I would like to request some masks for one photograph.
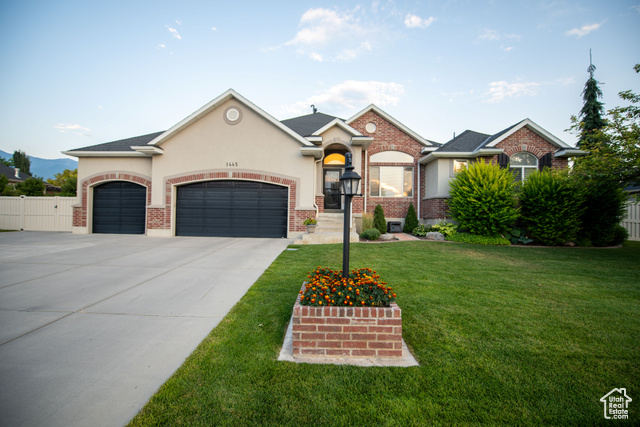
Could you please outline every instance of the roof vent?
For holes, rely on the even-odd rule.
[[[309,106],[312,108],[313,114],[316,114],[317,112],[317,107],[316,109],[315,104],[314,106],[313,104]]]
[[[20,178],[19,173],[20,173],[20,169],[19,168],[15,168],[15,176],[16,178]]]

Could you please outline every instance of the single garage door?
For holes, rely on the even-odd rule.
[[[129,182],[121,181],[115,181],[96,186],[93,192],[93,233],[134,234],[145,234],[146,203],[147,191],[144,186]]]
[[[177,187],[176,228],[176,235],[187,236],[248,237],[287,237],[287,212],[288,188],[271,184],[245,181],[207,181]]]

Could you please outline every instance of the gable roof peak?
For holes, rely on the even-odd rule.
[[[159,146],[165,141],[189,126],[214,110],[224,103],[232,99],[236,100],[296,140],[304,146],[314,146],[311,143],[269,114],[231,88],[202,107],[147,144],[152,145]]]
[[[346,124],[350,125],[354,121],[370,111],[374,112],[396,127],[426,147],[438,147],[439,144],[426,139],[399,121],[377,106],[372,103],[350,118],[346,120]]]

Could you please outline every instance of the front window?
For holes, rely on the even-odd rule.
[[[456,173],[460,172],[463,169],[467,168],[468,164],[468,161],[466,160],[453,160],[453,172]]]
[[[516,181],[524,181],[527,177],[538,169],[538,160],[536,156],[530,153],[526,152],[520,152],[511,156],[509,164],[510,165],[509,169],[514,175]]]
[[[370,195],[376,197],[413,197],[413,167],[389,166],[372,166],[370,169]]]

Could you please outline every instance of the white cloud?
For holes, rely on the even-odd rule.
[[[404,21],[404,25],[408,28],[426,28],[430,26],[437,18],[431,17],[424,19],[416,15],[411,14],[407,14]]]
[[[509,98],[517,98],[523,95],[532,96],[536,96],[538,87],[542,84],[535,82],[514,82],[510,83],[505,81],[489,82],[489,90],[484,94],[489,96],[486,102],[493,103],[497,103]]]
[[[509,52],[513,50],[514,48],[513,46],[509,46],[507,47],[501,47],[504,52]]]
[[[362,18],[355,15],[359,13],[358,7],[352,11],[344,11],[337,9],[313,8],[306,11],[300,18],[299,29],[293,38],[282,45],[268,50],[273,50],[285,46],[295,47],[298,54],[308,56],[314,60],[349,61],[355,59],[363,53],[372,49],[375,33],[374,26],[361,23]]]
[[[309,105],[313,104],[322,112],[326,112],[330,114],[337,114],[337,111],[360,109],[372,103],[380,107],[397,104],[405,90],[403,85],[395,82],[363,81],[357,81],[349,80],[334,86],[320,94],[312,96],[303,101],[298,102],[292,105],[285,106],[281,109],[283,114],[292,115],[304,114],[309,112]]]
[[[217,31],[217,28],[215,27],[211,27],[212,32],[213,31]]]
[[[164,49],[168,46],[165,45],[167,44],[162,43],[158,44],[157,48],[160,49]]]
[[[596,23],[589,25],[585,25],[579,28],[575,28],[566,32],[566,35],[571,36],[575,35],[576,37],[580,38],[598,29],[599,29],[602,24],[598,23]]]
[[[177,29],[174,28],[168,25],[166,26],[168,30],[172,35],[175,38],[179,40],[183,39],[182,38]]]
[[[520,39],[521,37],[520,35],[516,34],[501,33],[495,30],[489,29],[483,29],[478,38],[479,40],[484,41],[496,41],[501,40]]]
[[[68,132],[83,136],[89,136],[91,131],[90,129],[81,126],[77,124],[66,123],[60,123],[52,127],[59,130],[62,133],[68,133]]]
[[[177,23],[175,24],[182,25],[182,22],[179,20],[174,21]]]

